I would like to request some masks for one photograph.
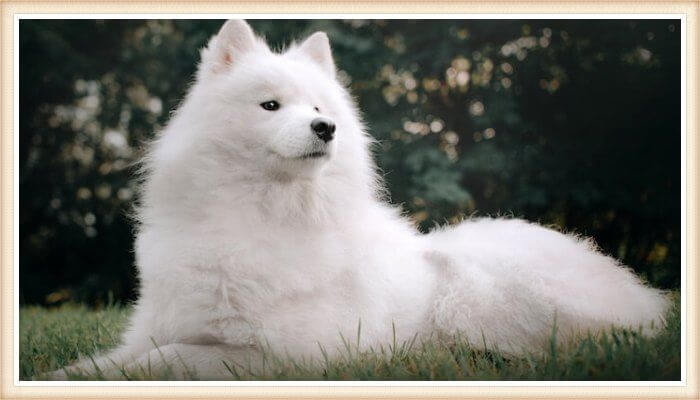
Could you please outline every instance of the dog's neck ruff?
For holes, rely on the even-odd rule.
[[[186,172],[157,169],[146,175],[138,215],[142,225],[159,224],[172,220],[172,215],[177,214],[180,222],[187,221],[193,225],[204,221],[215,224],[243,223],[297,226],[301,227],[321,224],[328,226],[342,224],[348,221],[364,220],[369,210],[377,210],[380,203],[374,189],[376,185],[369,174],[364,174],[357,168],[352,172],[342,172],[338,169],[328,168],[316,176],[278,180],[266,179],[249,175],[239,175],[229,176],[225,179],[197,179]]]
[[[239,197],[240,205],[246,212],[257,213],[259,219],[276,225],[285,224],[303,226],[319,224],[341,224],[345,221],[354,220],[361,218],[362,211],[368,209],[377,202],[369,183],[353,182],[349,177],[325,172],[311,178],[300,178],[285,180],[271,180],[258,182],[244,181],[238,189],[244,189],[245,196]]]

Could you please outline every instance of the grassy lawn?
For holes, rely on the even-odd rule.
[[[548,347],[525,358],[509,358],[493,349],[485,351],[473,350],[466,341],[459,340],[450,345],[430,341],[396,344],[389,344],[384,348],[358,353],[350,343],[339,339],[339,344],[347,350],[341,358],[329,359],[315,365],[297,360],[286,360],[269,357],[264,373],[256,375],[240,367],[229,365],[232,379],[263,380],[680,380],[680,296],[676,293],[674,309],[669,313],[667,324],[662,333],[653,338],[645,338],[633,331],[613,329],[603,334],[589,335],[565,346],[551,341]],[[89,355],[116,345],[129,313],[129,308],[114,306],[95,311],[80,305],[65,305],[59,308],[49,309],[31,306],[20,308],[20,379],[29,380],[37,374],[56,369],[76,359],[79,354]],[[166,373],[145,372],[126,376],[125,379],[175,379]],[[100,379],[93,376],[75,377],[75,379]],[[190,378],[197,379],[194,373]]]

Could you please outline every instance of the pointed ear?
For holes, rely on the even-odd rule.
[[[228,20],[219,31],[209,42],[206,49],[202,53],[202,61],[208,69],[214,72],[220,72],[226,69],[231,65],[235,63],[240,56],[255,49],[258,44],[251,28],[244,20]]]
[[[300,45],[298,49],[300,53],[305,55],[315,62],[332,77],[335,77],[335,73],[336,71],[331,51],[329,40],[325,32],[316,32],[311,35]]]

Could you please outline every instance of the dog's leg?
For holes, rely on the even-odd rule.
[[[44,375],[40,375],[35,379],[62,380],[66,380],[72,375],[86,375],[92,377],[114,377],[114,371],[120,371],[123,365],[129,364],[138,357],[153,348],[153,344],[144,343],[137,344],[123,345],[114,350],[105,354],[82,358],[76,363],[48,373]]]
[[[238,374],[243,375],[257,374],[260,370],[262,363],[261,353],[253,347],[243,347],[220,344],[204,345],[175,343],[158,347],[139,357],[134,361],[124,367],[123,372],[130,376],[143,377],[149,379],[204,380],[236,379]]]

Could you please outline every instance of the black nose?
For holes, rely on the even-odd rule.
[[[314,133],[321,139],[325,142],[330,142],[333,138],[336,127],[333,121],[327,118],[320,117],[314,119],[311,123],[311,127]]]

